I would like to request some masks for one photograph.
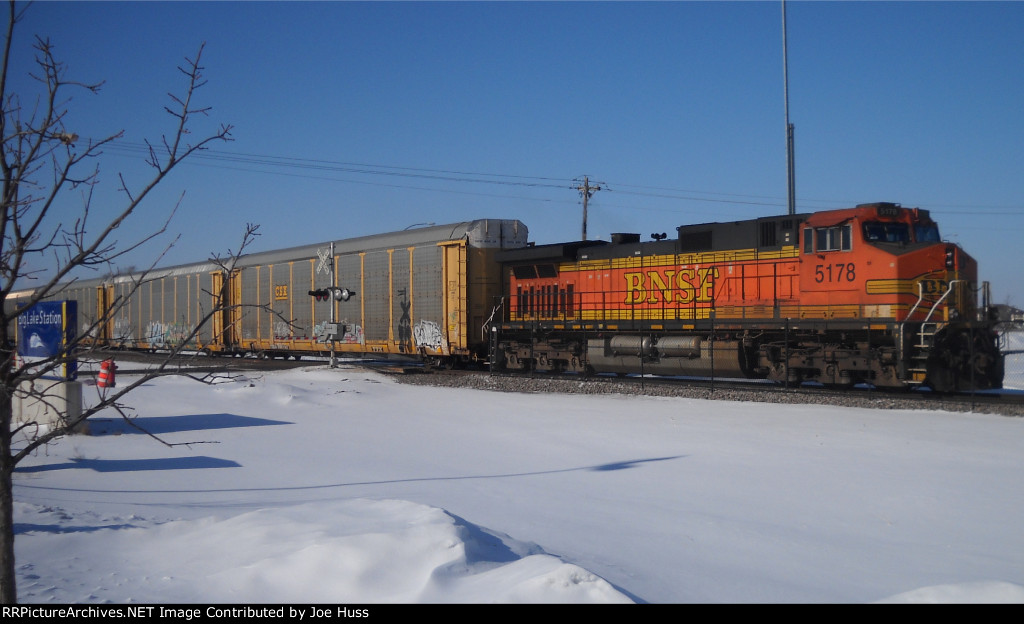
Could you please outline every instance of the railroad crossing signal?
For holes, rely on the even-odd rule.
[[[317,250],[317,254],[319,258],[316,270],[317,273],[326,272],[330,272],[331,268],[330,260],[333,255],[333,244],[331,249]]]
[[[331,287],[308,291],[309,295],[315,298],[316,301],[326,301],[332,299],[343,301],[348,301],[351,297],[355,295],[355,291],[350,290],[346,288]]]

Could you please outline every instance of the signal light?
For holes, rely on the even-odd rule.
[[[344,288],[333,287],[307,291],[309,295],[315,298],[316,301],[326,301],[332,299],[343,301],[348,301],[351,297],[355,295],[355,291]]]

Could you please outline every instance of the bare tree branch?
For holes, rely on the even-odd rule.
[[[56,58],[53,45],[45,38],[35,39],[35,66],[28,73],[38,87],[37,95],[9,92],[13,32],[24,11],[10,1],[0,69],[0,173],[4,177],[0,189],[0,603],[16,602],[15,584],[12,474],[17,463],[45,445],[76,430],[95,414],[111,409],[133,427],[138,427],[123,400],[128,394],[158,376],[181,373],[206,384],[224,380],[219,374],[197,375],[172,363],[214,318],[232,309],[224,292],[215,295],[210,306],[155,367],[121,387],[105,389],[82,414],[64,416],[57,423],[14,422],[14,396],[29,396],[52,411],[58,407],[44,388],[51,383],[43,380],[81,357],[98,354],[99,338],[109,329],[139,290],[150,281],[156,265],[173,242],[146,269],[119,276],[117,261],[167,231],[183,197],[170,207],[160,225],[136,241],[122,244],[114,237],[121,225],[138,213],[154,189],[183,161],[213,143],[231,140],[231,126],[223,125],[209,133],[194,134],[196,121],[209,115],[210,107],[195,104],[198,90],[206,84],[201,62],[204,45],[178,68],[186,80],[183,90],[171,93],[166,111],[173,121],[170,131],[148,145],[145,161],[152,169],[149,179],[135,185],[120,173],[115,179],[123,201],[111,219],[97,224],[92,204],[100,180],[98,163],[104,147],[124,135],[117,131],[99,140],[82,140],[67,124],[71,93],[95,94],[104,84],[69,79],[67,66]],[[55,299],[76,286],[76,273],[82,269],[109,270],[111,286],[103,286],[104,305],[58,353],[30,362],[15,362],[13,330],[20,316],[39,302]],[[233,274],[239,256],[258,234],[256,226],[248,225],[238,251],[212,261],[227,277]],[[64,218],[68,192],[81,193],[81,208],[76,217]],[[47,272],[30,266],[29,259],[52,258],[53,268]],[[11,445],[17,435],[18,449]]]

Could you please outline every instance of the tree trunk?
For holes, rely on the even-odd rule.
[[[0,604],[15,604],[17,601],[14,542],[15,541],[13,511],[13,476],[14,466],[12,455],[12,437],[11,433],[12,415],[12,396],[7,392],[0,392]]]

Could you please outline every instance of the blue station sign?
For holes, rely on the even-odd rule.
[[[68,352],[68,345],[74,341],[77,324],[77,301],[49,301],[36,304],[22,313],[18,318],[18,355],[26,363],[53,361],[54,358],[59,358],[59,365],[47,374],[43,378],[71,381],[77,377],[77,362]]]

